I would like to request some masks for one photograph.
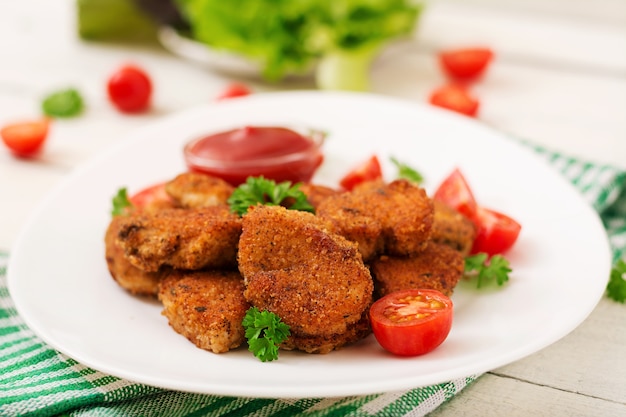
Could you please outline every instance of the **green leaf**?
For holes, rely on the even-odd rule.
[[[112,216],[123,215],[128,214],[128,209],[132,207],[132,203],[129,200],[127,194],[127,188],[120,188],[117,193],[112,200],[112,208],[111,212]]]
[[[509,274],[512,270],[509,265],[509,261],[505,259],[502,255],[494,255],[490,259],[486,253],[480,253],[465,257],[465,269],[464,276],[468,279],[476,279],[476,285],[478,289],[494,283],[500,286],[504,285],[509,279]]]
[[[42,111],[48,116],[65,118],[74,117],[82,113],[84,106],[83,98],[77,90],[73,88],[63,90],[52,93],[45,97],[42,103]]]
[[[259,204],[265,205],[276,206],[280,205],[288,209],[295,210],[314,212],[314,209],[307,200],[306,196],[299,188],[301,184],[298,183],[292,186],[291,182],[287,181],[278,184],[274,181],[261,177],[249,177],[244,184],[242,184],[235,189],[228,200],[232,212],[242,215],[246,213],[249,207]]]
[[[242,320],[242,324],[245,330],[245,336],[248,342],[248,349],[259,359],[264,362],[278,359],[278,353],[279,345],[287,339],[290,334],[289,326],[282,322],[280,318],[274,313],[267,311],[261,311],[256,307],[250,307]]]
[[[623,260],[619,260],[612,269],[606,291],[609,298],[615,301],[622,303],[626,303],[626,264]]]
[[[397,167],[398,171],[397,177],[405,179],[414,183],[418,185],[422,183],[424,179],[422,175],[419,172],[408,165],[400,161],[394,157],[389,158],[393,164]]]

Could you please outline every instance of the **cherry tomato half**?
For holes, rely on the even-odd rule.
[[[5,144],[13,154],[19,157],[28,157],[32,156],[40,151],[48,135],[50,122],[51,120],[47,118],[36,120],[12,123],[5,126],[0,129],[0,136]]]
[[[442,51],[439,55],[439,62],[444,72],[451,78],[462,81],[473,81],[482,76],[489,64],[493,58],[494,54],[491,49],[482,47],[475,47],[473,48],[465,48]]]
[[[477,226],[477,232],[471,252],[472,253],[479,253],[483,252],[491,256],[495,254],[502,254],[511,248],[517,240],[521,230],[521,225],[512,218],[502,213],[486,208],[478,207],[474,218],[474,222]]]
[[[364,162],[357,166],[345,175],[339,182],[340,186],[347,190],[351,190],[357,185],[367,181],[376,180],[382,178],[382,169],[379,160],[376,155],[373,155]]]
[[[455,168],[444,180],[437,189],[433,195],[433,199],[444,203],[453,208],[470,219],[474,219],[478,206],[476,200],[470,187],[464,176],[458,168]]]
[[[217,100],[221,100],[230,98],[246,96],[252,94],[252,91],[247,85],[240,83],[235,82],[230,84],[217,96]]]
[[[381,346],[388,351],[397,355],[406,356],[415,356],[427,353],[438,347],[447,337],[451,329],[453,317],[453,303],[448,297],[436,290],[418,289],[412,289],[391,293],[377,300],[371,307],[369,312],[372,329],[375,337]]]
[[[475,97],[471,95],[467,89],[458,85],[446,85],[433,91],[428,101],[433,105],[444,108],[472,117],[476,116],[480,103]]]
[[[114,72],[109,79],[107,84],[107,88],[109,99],[118,110],[125,113],[139,113],[147,110],[150,105],[152,93],[152,83],[150,78],[144,70],[134,65],[125,65]]]

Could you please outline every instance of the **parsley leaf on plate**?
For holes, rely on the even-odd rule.
[[[501,255],[495,255],[488,259],[487,253],[480,253],[465,257],[465,269],[464,276],[467,278],[476,278],[477,288],[481,288],[490,283],[495,281],[498,286],[501,286],[509,280],[509,274],[512,270],[509,265],[508,260]]]
[[[280,317],[269,311],[261,311],[256,307],[250,307],[246,313],[242,322],[245,332],[245,336],[248,342],[249,350],[259,359],[264,362],[278,359],[278,346],[287,339],[290,334],[289,326],[281,321]]]
[[[397,176],[400,178],[405,179],[414,183],[418,185],[422,183],[424,179],[422,175],[418,171],[406,164],[400,161],[394,157],[389,158],[393,164],[397,167],[398,172]]]
[[[129,200],[127,194],[127,188],[120,188],[117,193],[112,200],[112,207],[111,214],[114,216],[127,214],[130,207],[132,207],[132,203]]]

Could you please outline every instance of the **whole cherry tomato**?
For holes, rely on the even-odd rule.
[[[118,110],[125,113],[138,113],[146,111],[150,107],[153,87],[151,80],[147,73],[140,67],[133,65],[125,65],[114,72],[110,77],[107,84],[107,88],[109,99]]]
[[[440,291],[423,289],[412,289],[391,293],[377,300],[371,307],[369,313],[372,330],[376,339],[383,348],[392,353],[403,356],[415,356],[427,353],[438,347],[447,337],[451,329],[453,317],[453,302]]]

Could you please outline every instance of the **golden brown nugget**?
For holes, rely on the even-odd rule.
[[[346,332],[324,336],[292,335],[284,342],[280,346],[281,349],[290,350],[300,350],[308,353],[325,354],[356,342],[362,339],[371,333],[371,328],[369,322],[368,310],[363,314],[361,319],[357,322],[348,326]]]
[[[115,281],[122,287],[134,295],[156,296],[158,292],[158,286],[164,272],[160,270],[155,272],[146,272],[134,266],[125,258],[123,249],[116,243],[117,236],[119,230],[121,216],[114,216],[111,221],[105,233],[105,257],[110,274]]]
[[[327,186],[309,183],[303,183],[299,188],[306,196],[309,203],[316,209],[323,200],[330,196],[340,194],[342,191]]]
[[[216,177],[198,173],[190,172],[185,172],[177,176],[165,184],[165,190],[170,197],[175,201],[178,206],[185,208],[192,208],[207,207],[227,204],[228,199],[234,190],[233,186],[221,179]]]
[[[146,271],[157,271],[164,266],[170,266],[177,269],[195,270],[205,268],[215,268],[230,267],[236,265],[236,256],[239,236],[241,232],[241,218],[230,212],[228,206],[215,206],[206,208],[188,209],[171,209],[145,214],[134,214],[121,219],[117,242],[124,251],[126,258],[135,266]]]
[[[459,251],[453,249],[446,245],[430,242],[422,252],[411,257],[398,257],[382,256],[370,265],[371,272],[375,282],[377,296],[381,297],[392,292],[409,289],[432,289],[437,290],[449,296],[464,273],[464,258]]]
[[[317,210],[318,216],[331,222],[338,233],[357,243],[365,260],[369,260],[382,252],[390,255],[409,256],[422,251],[430,237],[434,213],[433,203],[424,190],[405,180],[397,180],[387,184],[380,181],[365,183],[351,191],[327,198],[321,202]],[[376,240],[377,227],[380,227],[380,239]],[[363,218],[370,218],[368,223]]]
[[[434,201],[434,218],[433,222],[431,240],[440,243],[445,244],[461,252],[463,256],[467,256],[471,250],[476,234],[476,229],[474,224],[465,216],[446,204],[438,201]]]
[[[368,269],[363,263],[355,244],[338,235],[331,233],[324,227],[325,223],[312,214],[291,210],[278,206],[257,206],[243,217],[243,229],[239,244],[239,268],[246,282],[245,298],[253,305],[262,310],[268,310],[278,315],[289,327],[294,338],[300,335],[328,337],[345,333],[350,326],[359,321],[372,300],[373,282]]]
[[[176,332],[184,336],[198,347],[216,353],[222,353],[236,348],[242,344],[245,339],[244,329],[241,323],[247,311],[250,306],[243,296],[244,285],[241,275],[235,271],[204,271],[184,272],[178,271],[161,280],[158,296],[164,307],[162,314],[167,318],[170,325]]]

